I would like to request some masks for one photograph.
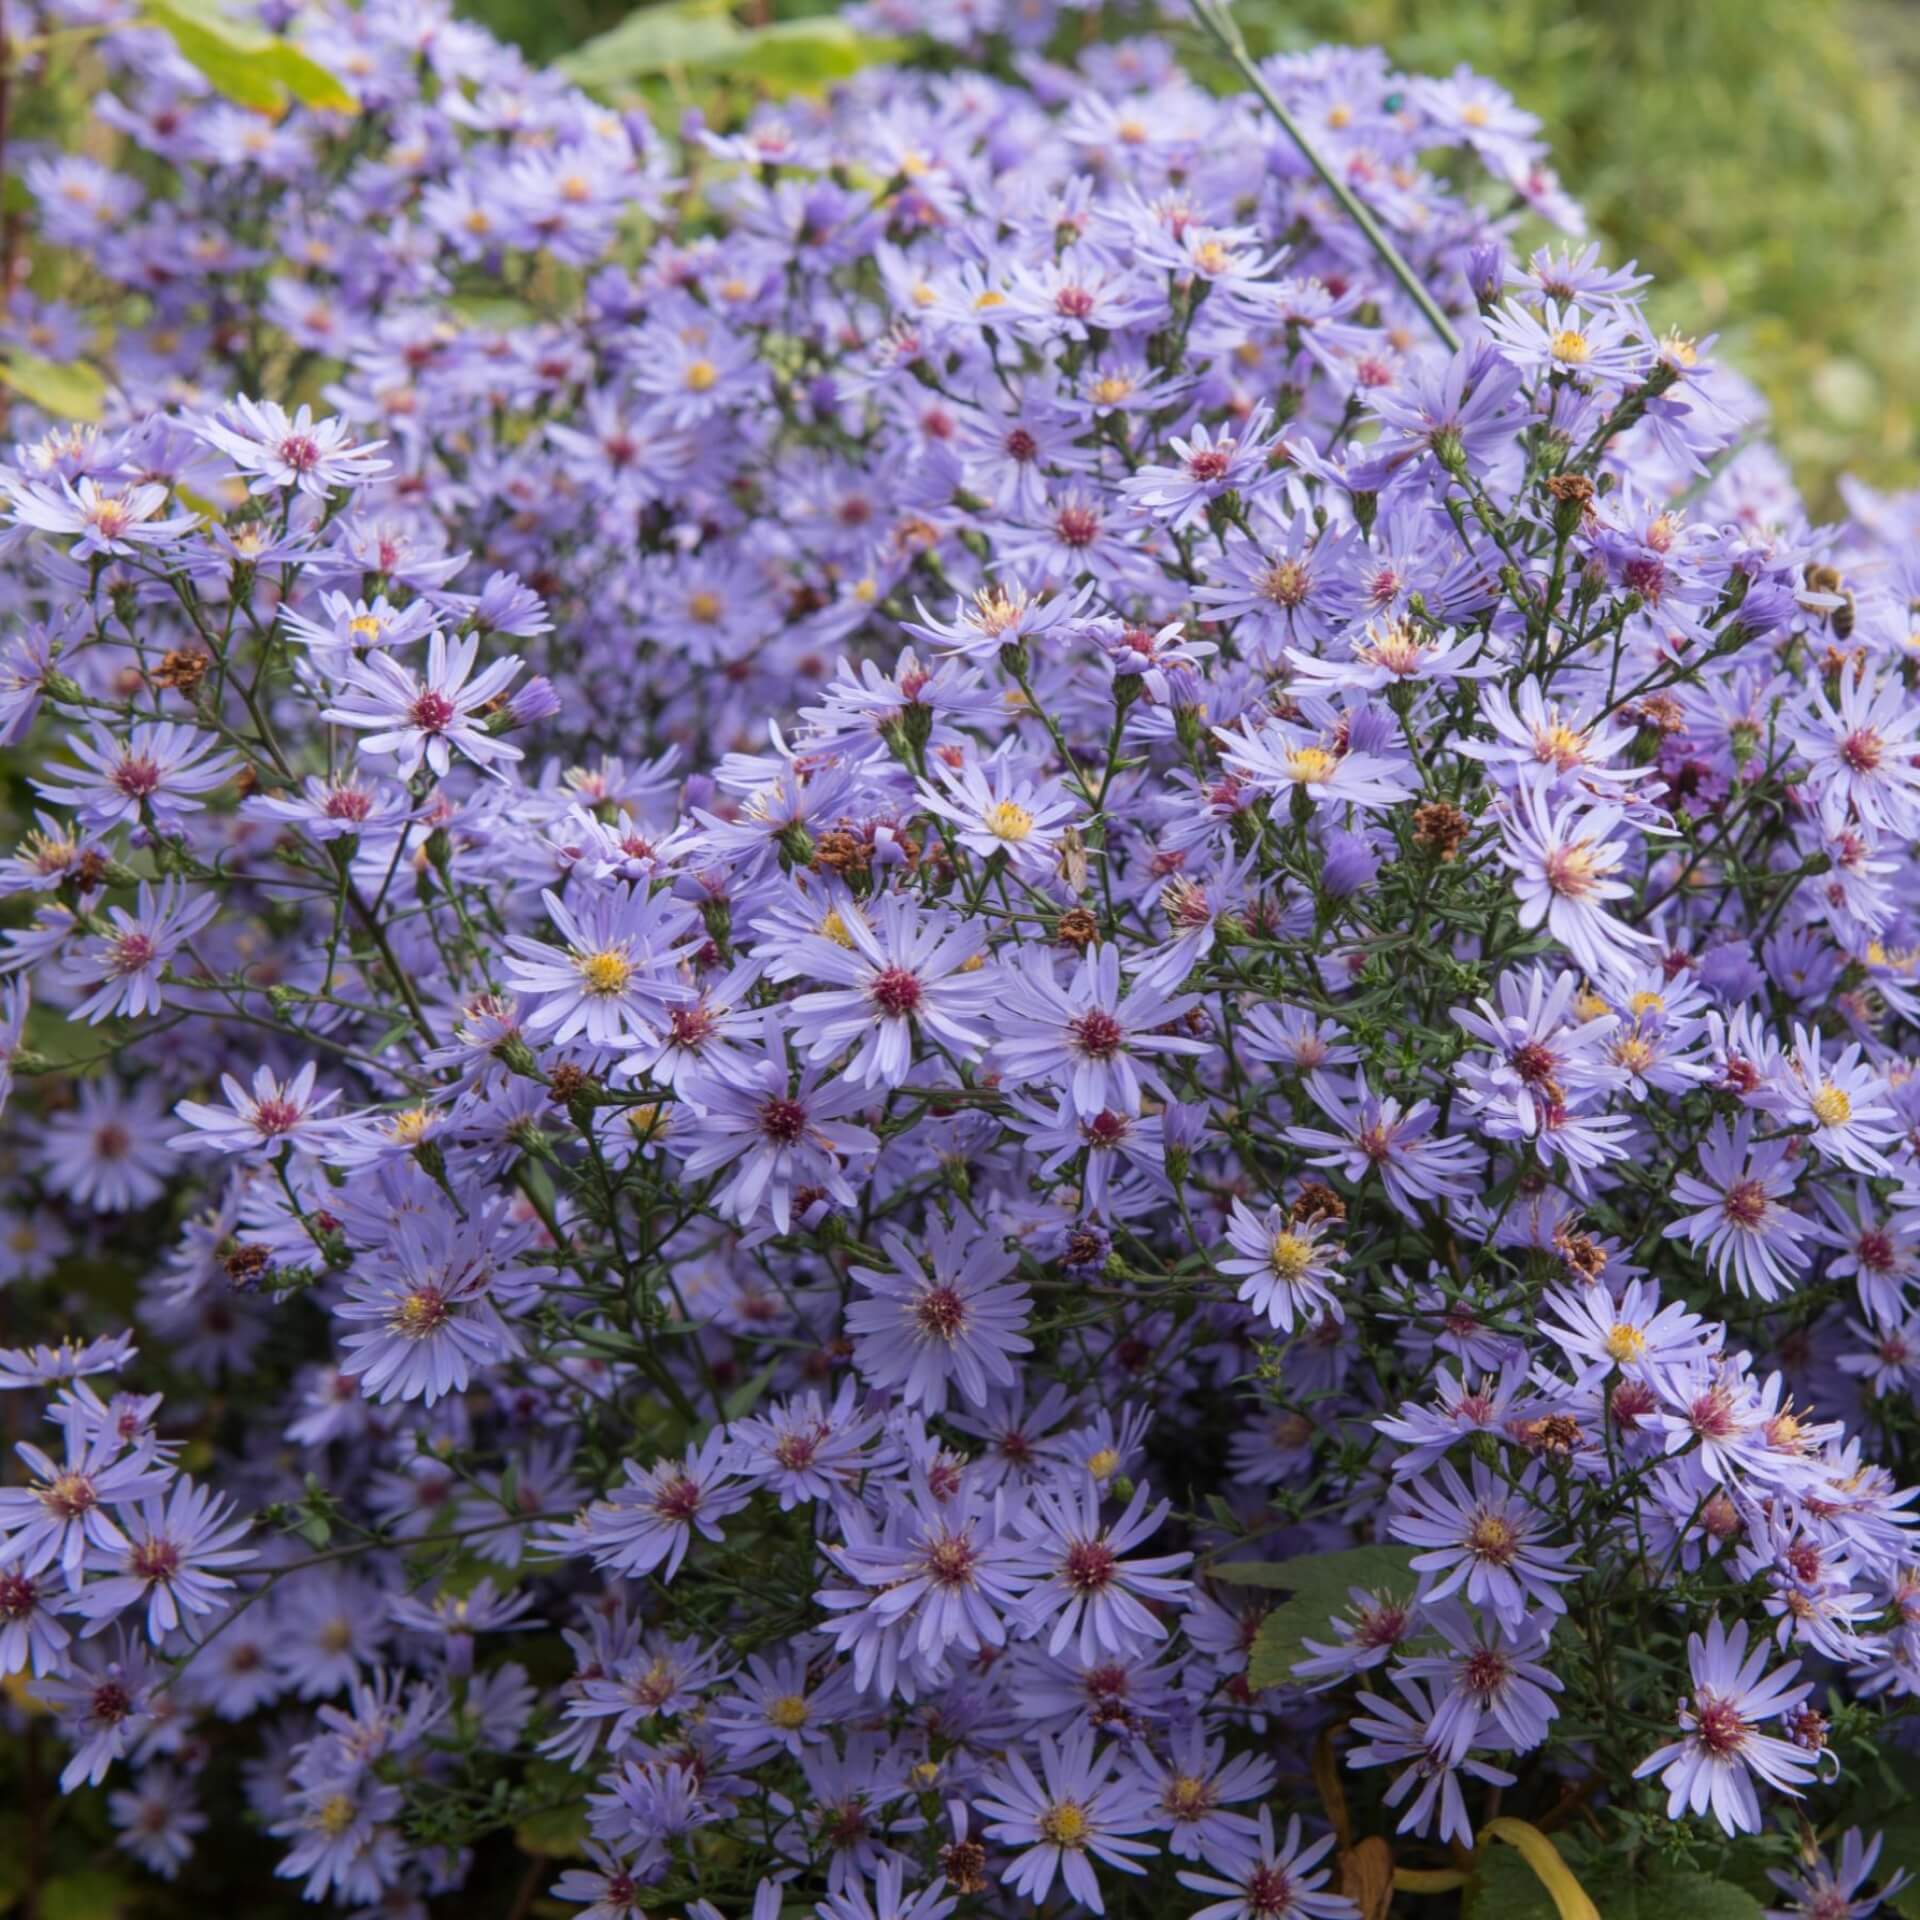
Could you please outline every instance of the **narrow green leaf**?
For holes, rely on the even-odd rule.
[[[145,0],[143,19],[169,33],[179,51],[223,96],[253,110],[275,115],[283,110],[289,97],[310,108],[352,113],[358,109],[353,95],[336,76],[286,41],[210,11],[175,4],[175,0]]]

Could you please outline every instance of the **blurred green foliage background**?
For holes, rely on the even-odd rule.
[[[1720,333],[1722,354],[1761,385],[1775,409],[1779,440],[1818,513],[1834,507],[1833,479],[1844,470],[1884,487],[1920,481],[1920,0],[1239,0],[1238,11],[1255,46],[1287,50],[1326,40],[1381,43],[1405,69],[1445,72],[1462,61],[1502,83],[1544,120],[1557,164],[1612,258],[1636,257],[1656,278],[1655,319],[1691,334]],[[464,10],[539,59],[557,58],[630,15],[630,0],[463,0]],[[823,11],[829,0],[746,0],[738,12],[749,23]]]

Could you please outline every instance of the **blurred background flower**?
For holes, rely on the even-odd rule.
[[[1328,41],[1383,45],[1404,70],[1446,74],[1461,62],[1507,87],[1550,128],[1558,171],[1577,186],[1605,252],[1654,273],[1653,317],[1686,335],[1721,334],[1720,355],[1763,387],[1775,411],[1778,439],[1816,512],[1837,512],[1836,475],[1848,470],[1881,487],[1920,482],[1920,166],[1914,165],[1912,128],[1920,111],[1920,7],[1911,0],[1437,0],[1238,0],[1236,10],[1256,51],[1288,51]],[[559,58],[639,12],[625,0],[462,0],[462,10],[541,59]],[[831,0],[759,0],[735,10],[753,24],[829,12]]]

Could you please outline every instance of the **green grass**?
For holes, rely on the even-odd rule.
[[[1461,61],[1500,81],[1545,122],[1557,165],[1613,258],[1634,257],[1656,277],[1655,319],[1691,334],[1719,333],[1722,356],[1758,382],[1774,407],[1779,441],[1819,513],[1835,510],[1834,477],[1849,470],[1882,487],[1920,483],[1920,179],[1912,129],[1920,120],[1920,9],[1903,0],[1240,0],[1239,12],[1255,44],[1285,49],[1327,40],[1380,43],[1406,69],[1445,72]],[[623,0],[466,0],[465,10],[545,60],[627,16]],[[819,12],[820,0],[742,6],[743,17]]]

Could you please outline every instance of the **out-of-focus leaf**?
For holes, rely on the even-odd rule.
[[[128,1879],[101,1869],[83,1869],[52,1878],[41,1891],[40,1912],[44,1920],[115,1920],[130,1910],[134,1887]]]
[[[584,1797],[528,1816],[514,1830],[515,1843],[523,1852],[545,1858],[568,1858],[581,1853],[589,1831],[587,1802]]]
[[[1248,1680],[1254,1688],[1287,1684],[1294,1664],[1304,1656],[1304,1639],[1328,1637],[1330,1620],[1347,1606],[1351,1587],[1410,1591],[1415,1582],[1410,1565],[1415,1549],[1396,1545],[1372,1545],[1315,1555],[1300,1556],[1281,1562],[1228,1562],[1213,1568],[1213,1576],[1229,1583],[1286,1592],[1292,1596],[1263,1619],[1250,1655]]]
[[[752,30],[740,26],[714,0],[688,0],[688,4],[644,9],[586,44],[560,63],[564,72],[586,86],[605,86],[641,80],[677,69],[718,78],[747,80],[777,93],[815,90],[846,78],[866,67],[899,58],[907,43],[864,36],[834,16],[779,22]]]
[[[97,371],[81,362],[55,362],[14,350],[0,367],[0,381],[44,411],[62,418],[95,421],[100,419],[106,383]]]
[[[168,33],[182,57],[199,70],[221,95],[255,111],[277,115],[290,97],[311,108],[355,112],[357,103],[349,90],[331,73],[286,41],[208,11],[172,4],[172,0],[145,0],[143,19]]]

